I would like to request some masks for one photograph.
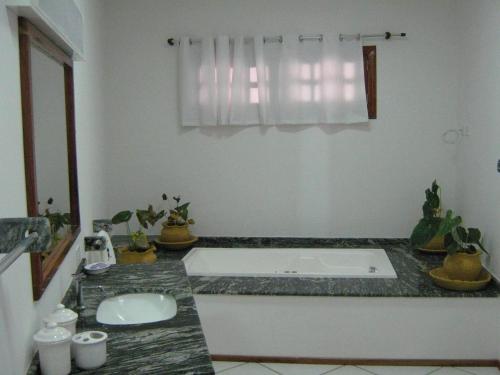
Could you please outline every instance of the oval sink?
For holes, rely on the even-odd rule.
[[[120,325],[141,324],[157,322],[172,319],[177,314],[177,306],[175,298],[170,295],[150,293],[137,293],[135,294],[125,294],[105,299],[99,305],[97,311],[96,318],[99,323],[113,325]]]

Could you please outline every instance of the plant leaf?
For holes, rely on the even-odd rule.
[[[140,225],[146,229],[148,228],[148,219],[150,214],[148,210],[143,210],[137,209],[136,212],[136,216],[138,220]]]
[[[71,217],[70,213],[64,213],[63,216],[63,220],[64,224],[69,225],[71,222]]]
[[[453,217],[453,213],[452,210],[447,210],[445,217],[442,219],[439,228],[436,235],[443,236],[452,231],[452,229],[459,225],[462,221],[461,217],[459,216]]]
[[[477,243],[480,241],[481,237],[481,233],[479,229],[475,228],[468,228],[468,232],[467,241],[469,243]]]
[[[462,244],[465,244],[469,242],[468,239],[468,235],[466,229],[460,226],[458,226],[452,234],[454,234],[454,239],[458,242]],[[456,237],[455,235],[456,233]]]
[[[437,183],[435,179],[432,184],[432,187],[431,188],[433,193],[436,194],[437,194],[439,189],[439,185]]]
[[[432,220],[424,218],[420,220],[416,227],[414,228],[410,237],[410,244],[415,248],[421,247],[427,244],[435,235],[437,231],[439,224],[439,220]]]
[[[126,211],[121,211],[117,213],[117,214],[113,216],[112,221],[113,224],[118,224],[122,223],[127,222],[130,220],[132,216],[132,212],[128,210],[124,210]]]
[[[177,207],[176,209],[179,214],[184,220],[185,222],[188,218],[188,209],[190,202],[187,202]]]

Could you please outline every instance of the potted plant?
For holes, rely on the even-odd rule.
[[[477,280],[482,270],[481,257],[481,250],[488,254],[481,242],[481,233],[479,229],[475,228],[470,228],[466,229],[458,225],[445,235],[445,244],[448,254],[444,260],[443,264],[443,268],[450,279],[458,280],[471,281]]]
[[[51,196],[47,201],[48,206],[45,210],[42,216],[46,217],[49,221],[50,225],[51,236],[51,240],[53,245],[62,239],[59,234],[60,230],[64,228],[66,225],[70,225],[71,221],[69,213],[62,213],[58,210],[51,212],[50,207],[54,202],[54,200]]]
[[[461,223],[461,218],[458,216],[454,218],[452,210],[447,210],[445,217],[441,217],[442,210],[441,205],[441,189],[435,180],[430,189],[425,190],[426,200],[422,207],[423,217],[413,230],[410,239],[410,243],[413,248],[422,248],[434,250],[444,249],[444,236],[451,231],[451,229]]]
[[[118,248],[118,262],[122,264],[141,263],[153,263],[156,261],[155,246],[150,243],[145,232],[140,229],[133,232],[131,231],[129,222],[133,216],[133,211],[125,210],[119,212],[113,216],[112,221],[113,224],[117,224],[126,223],[128,242],[128,246],[124,247]],[[154,226],[157,221],[166,215],[164,211],[156,212],[150,204],[146,210],[136,209],[135,215],[141,227],[147,230],[149,225]]]
[[[186,242],[192,240],[192,236],[189,230],[189,225],[196,223],[193,219],[188,217],[188,208],[191,202],[180,204],[181,199],[180,195],[172,198],[176,203],[175,208],[169,210],[169,215],[166,221],[162,224],[163,228],[160,235],[160,241],[166,243]],[[162,196],[164,201],[169,200],[164,192]]]

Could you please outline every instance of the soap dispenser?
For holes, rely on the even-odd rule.
[[[34,335],[34,340],[39,351],[40,363],[41,371],[43,375],[68,375],[71,371],[70,343],[72,335],[67,329],[58,326],[55,322],[45,319],[44,322],[44,327]]]

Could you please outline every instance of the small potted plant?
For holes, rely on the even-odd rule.
[[[468,281],[472,281],[477,280],[482,270],[481,257],[481,250],[488,254],[481,242],[481,233],[479,229],[475,228],[470,228],[466,229],[458,225],[445,235],[445,244],[448,254],[444,260],[443,264],[443,268],[450,279]]]
[[[118,248],[118,262],[122,264],[143,263],[154,263],[157,257],[155,253],[156,249],[154,245],[150,243],[145,232],[140,229],[136,231],[132,232],[131,231],[129,222],[133,216],[133,212],[128,210],[118,212],[112,219],[112,224],[117,224],[126,223],[128,242],[128,246],[120,248]],[[147,230],[149,225],[154,226],[157,221],[164,217],[165,213],[164,211],[156,212],[151,204],[146,210],[136,209],[135,215],[141,227]]]
[[[181,204],[181,196],[173,197],[173,199],[176,203],[175,208],[169,210],[169,214],[166,221],[162,224],[163,228],[159,240],[165,243],[174,243],[191,241],[193,238],[188,227],[196,222],[188,216],[188,208],[191,202],[188,202]],[[164,192],[162,196],[164,201],[169,200]]]
[[[53,245],[60,241],[62,238],[59,234],[61,229],[63,229],[66,225],[70,225],[71,222],[69,213],[62,213],[57,210],[50,212],[50,207],[54,202],[54,200],[51,196],[47,201],[48,206],[45,210],[43,215],[40,215],[45,217],[49,220],[51,233],[51,240]]]
[[[445,248],[444,243],[444,236],[451,231],[452,228],[460,224],[461,220],[460,216],[454,217],[452,211],[448,210],[445,217],[441,217],[442,210],[441,205],[441,189],[435,180],[430,189],[425,190],[426,200],[422,207],[423,217],[413,230],[410,239],[410,243],[413,248],[423,248],[427,250],[440,250]]]

